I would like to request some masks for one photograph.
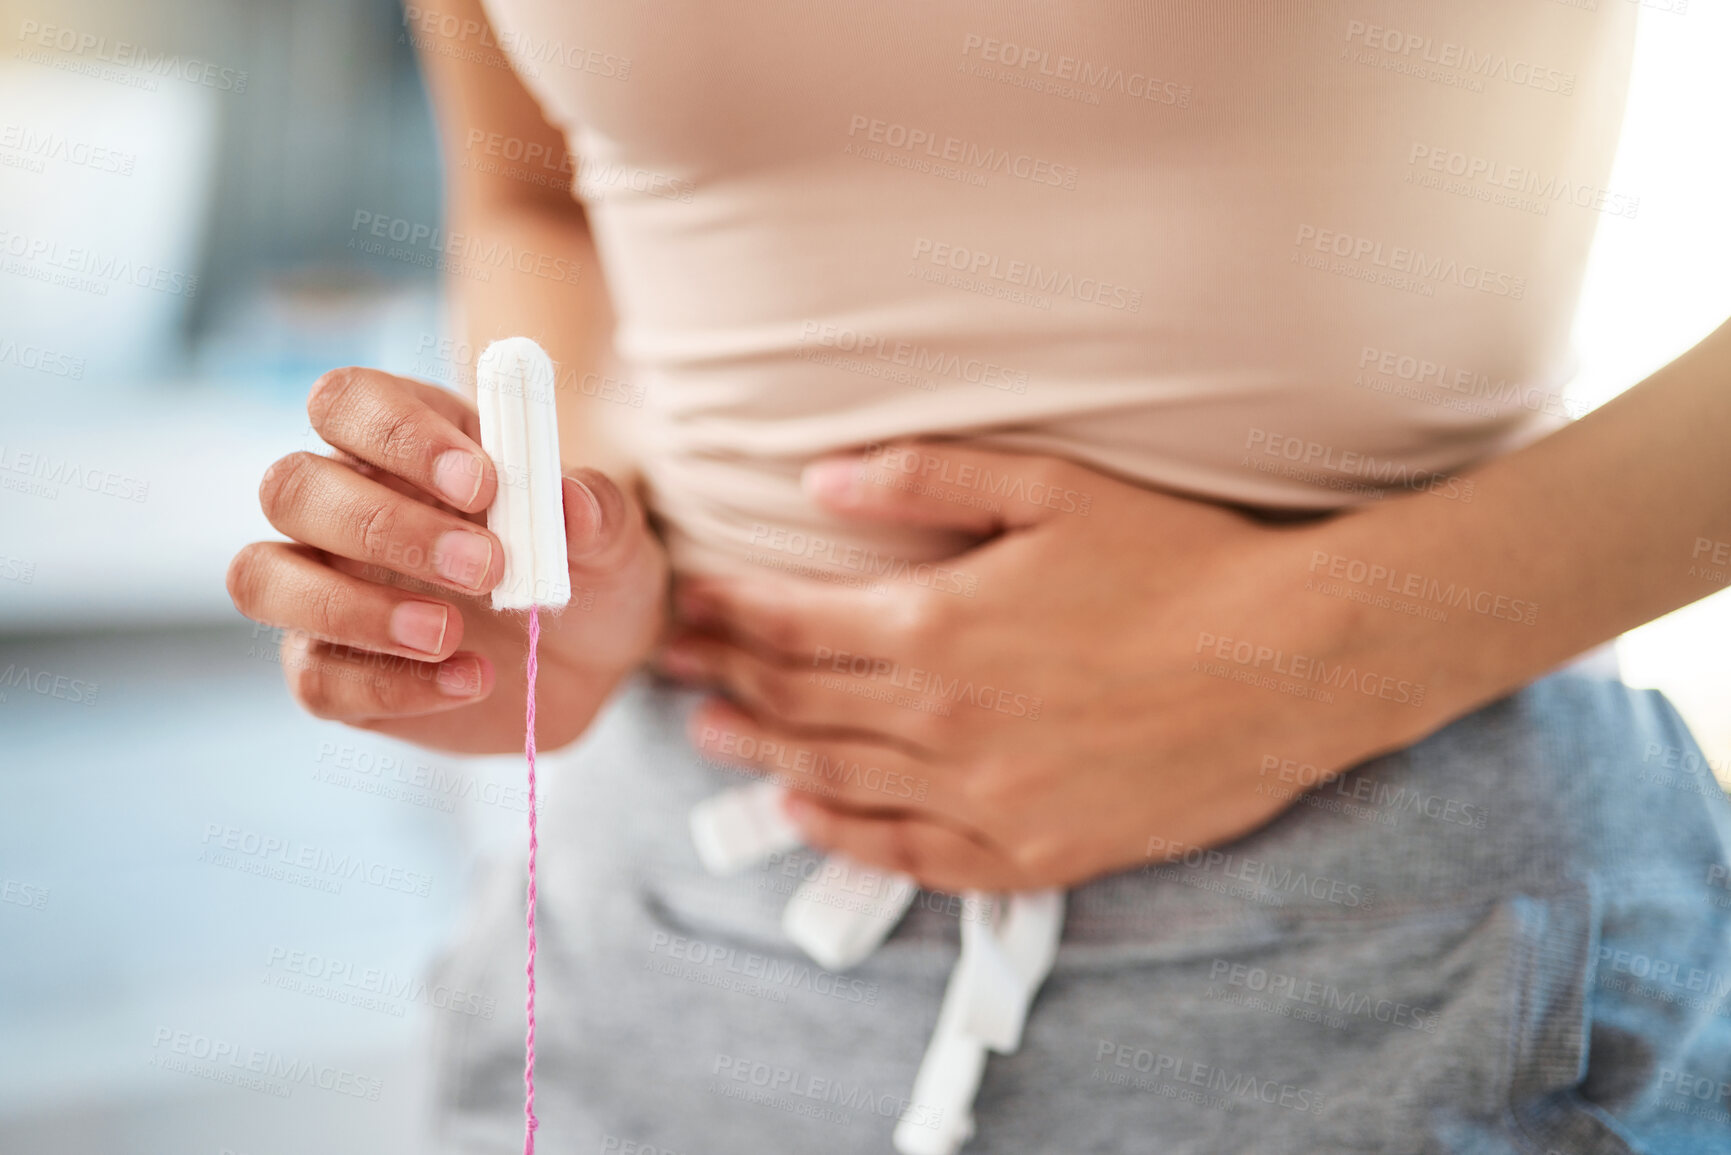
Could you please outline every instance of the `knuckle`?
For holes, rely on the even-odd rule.
[[[357,367],[342,367],[327,371],[316,380],[308,394],[307,410],[310,421],[317,431],[329,426],[352,405],[357,395],[365,387],[364,371]]]
[[[801,652],[805,632],[798,620],[781,608],[768,609],[761,621],[760,628],[763,638],[771,648],[787,652]]]
[[[786,720],[793,718],[799,709],[800,697],[797,688],[785,674],[764,669],[746,672],[742,676],[767,711]]]
[[[1068,463],[1056,458],[1042,456],[1030,460],[1029,464],[1025,467],[1032,480],[1047,488],[1062,488],[1069,475],[1068,470]]]
[[[1035,878],[1050,878],[1061,873],[1068,860],[1067,850],[1062,842],[1052,839],[1019,840],[1008,848],[1008,856],[1014,866],[1024,875]]]
[[[334,640],[339,639],[343,629],[347,608],[347,599],[341,587],[331,581],[319,581],[312,584],[304,596],[303,613],[307,631],[315,637]]]
[[[899,821],[890,824],[886,841],[886,852],[892,868],[903,873],[919,876],[923,873],[924,864],[911,822]]]
[[[905,736],[918,745],[930,749],[939,749],[946,745],[956,728],[956,719],[951,713],[941,713],[936,709],[925,708],[912,710],[905,726]]]
[[[382,561],[391,556],[391,547],[396,538],[400,523],[397,510],[392,500],[385,500],[356,510],[356,536],[365,560]]]
[[[939,602],[931,592],[922,587],[907,592],[896,615],[894,626],[896,634],[905,645],[916,651],[925,651],[942,645],[948,634],[951,621],[951,607]]]
[[[977,757],[962,767],[958,776],[958,782],[961,793],[966,800],[985,809],[995,809],[1014,799],[1019,783],[1018,776],[1005,757],[994,753],[987,753]]]
[[[390,461],[413,461],[419,459],[425,440],[419,414],[407,409],[381,417],[374,438],[383,457]]]

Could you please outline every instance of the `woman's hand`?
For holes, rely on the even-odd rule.
[[[1270,767],[1308,766],[1332,773],[1415,739],[1441,723],[1410,660],[1374,658],[1363,648],[1356,604],[1305,589],[1318,544],[1316,528],[1270,527],[1210,504],[1147,491],[1060,460],[927,444],[816,464],[806,473],[807,490],[840,515],[992,535],[924,586],[901,581],[887,595],[777,576],[691,580],[676,591],[677,612],[688,627],[660,656],[661,669],[723,689],[694,716],[693,739],[705,755],[776,775],[795,788],[788,809],[812,844],[913,875],[930,888],[1007,890],[1069,883],[1247,833],[1286,807],[1296,794]]]
[[[371,370],[350,368],[324,374],[308,396],[312,428],[339,452],[334,458],[296,452],[270,466],[260,486],[260,501],[271,524],[294,541],[251,543],[230,565],[227,586],[238,610],[259,622],[286,628],[281,659],[291,692],[310,713],[441,749],[471,753],[506,752],[522,747],[527,616],[495,613],[487,596],[503,575],[503,548],[483,523],[499,482],[494,466],[479,447],[478,415],[465,400],[445,390]],[[563,612],[544,616],[539,653],[537,740],[551,748],[579,736],[620,678],[643,661],[662,624],[667,567],[634,498],[596,470],[568,472],[562,485],[573,600]]]

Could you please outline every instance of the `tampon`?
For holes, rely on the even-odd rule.
[[[535,701],[540,607],[563,608],[571,598],[563,512],[562,470],[558,444],[554,365],[543,350],[531,339],[518,337],[491,343],[477,362],[477,403],[482,447],[495,465],[499,484],[488,512],[488,527],[500,540],[504,553],[504,574],[491,595],[494,610],[527,609],[525,744],[528,796],[526,918],[525,1155],[533,1155],[538,1120],[535,1114],[537,823]]]
[[[491,593],[494,610],[528,609],[532,606],[563,608],[571,597],[563,511],[561,463],[559,459],[554,367],[547,355],[531,338],[515,337],[490,343],[477,362],[477,399],[482,445],[498,473],[498,492],[488,512],[488,528],[500,539],[504,550],[504,576]]]

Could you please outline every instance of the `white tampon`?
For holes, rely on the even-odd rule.
[[[563,607],[571,600],[562,497],[562,471],[558,447],[554,367],[547,355],[531,338],[515,337],[490,343],[477,362],[477,398],[482,445],[498,472],[498,492],[488,511],[488,526],[504,547],[504,575],[491,594],[494,610],[528,609],[532,606]]]
[[[694,806],[689,817],[692,839],[701,862],[712,875],[725,876],[734,874],[774,854],[787,852],[802,844],[802,835],[781,810],[786,788],[772,781],[727,790]]]

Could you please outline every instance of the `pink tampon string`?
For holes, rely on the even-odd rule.
[[[525,750],[527,763],[529,836],[526,925],[527,931],[526,991],[525,1126],[524,1155],[533,1155],[538,1121],[534,1113],[535,1028],[536,886],[537,818],[535,750],[535,711],[538,643],[539,635],[538,607],[532,605],[529,612],[528,633]]]

